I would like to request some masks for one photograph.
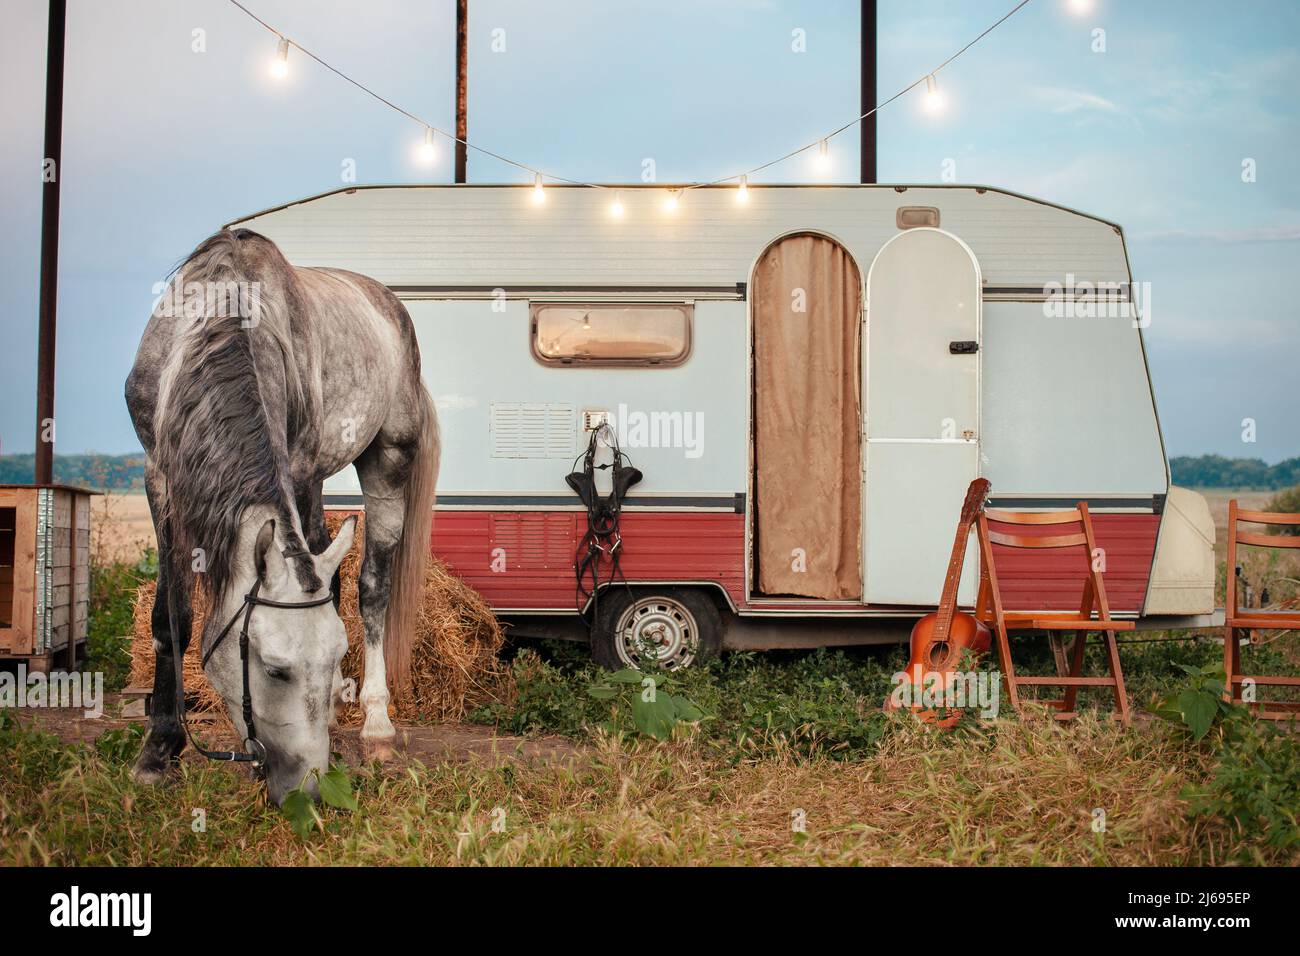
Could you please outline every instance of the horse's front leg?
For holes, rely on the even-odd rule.
[[[172,763],[185,747],[185,736],[176,705],[175,661],[170,628],[176,627],[182,656],[189,642],[192,623],[190,577],[173,567],[174,549],[166,522],[159,520],[160,506],[156,485],[150,483],[149,501],[154,516],[159,552],[159,573],[151,623],[155,656],[154,686],[151,701],[149,731],[133,768],[133,777],[137,783],[156,784],[164,779]]]
[[[365,550],[358,581],[358,599],[365,632],[364,677],[359,699],[365,715],[361,736],[363,754],[368,759],[388,760],[392,757],[395,731],[388,712],[389,697],[384,656],[385,620],[391,594],[393,561],[402,533],[403,499],[400,493],[394,498],[365,494]]]

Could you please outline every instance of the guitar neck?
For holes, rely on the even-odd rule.
[[[964,562],[968,537],[971,525],[970,520],[963,520],[959,525],[942,591],[932,638],[937,641],[946,641],[955,614],[957,594]]]

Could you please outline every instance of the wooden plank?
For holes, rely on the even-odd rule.
[[[70,578],[75,582],[78,557],[77,553],[78,531],[78,500],[80,496],[69,493],[70,513],[69,556]],[[70,671],[76,668],[76,644],[79,633],[84,633],[84,627],[80,622],[73,606],[66,644],[67,648],[66,665]],[[69,598],[72,603],[76,605],[76,589],[75,584],[71,588]]]
[[[37,506],[37,492],[31,491],[21,496],[16,512],[15,545],[14,618],[7,649],[10,654],[32,654],[35,650],[35,581]]]
[[[53,492],[53,523],[55,528],[65,528],[70,525],[72,516],[72,493],[56,488]]]

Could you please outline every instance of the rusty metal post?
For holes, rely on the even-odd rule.
[[[66,0],[50,0],[47,46],[45,121],[45,148],[42,175],[43,185],[38,339],[35,466],[34,481],[39,485],[53,482],[55,355],[59,232],[60,184],[63,172],[61,158]]]
[[[467,150],[465,143],[467,136],[467,12],[468,0],[456,0],[456,50],[457,70],[456,93],[456,136],[458,141],[455,145],[455,168],[454,179],[455,183],[462,184],[466,182]]]

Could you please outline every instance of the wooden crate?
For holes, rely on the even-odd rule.
[[[27,659],[32,667],[46,669],[52,664],[72,663],[76,648],[86,640],[90,590],[90,563],[91,491],[62,485],[0,485],[0,658]]]

